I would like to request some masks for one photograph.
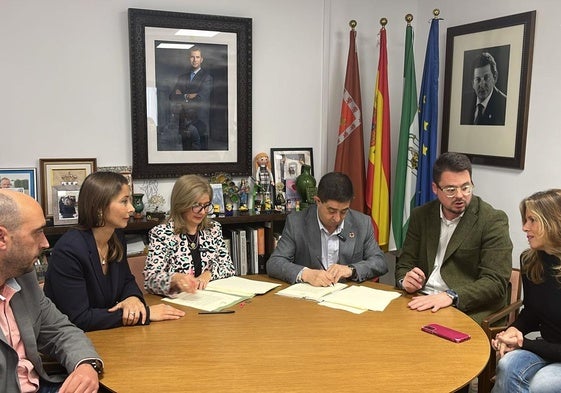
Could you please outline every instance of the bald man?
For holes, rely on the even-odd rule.
[[[49,244],[43,232],[45,221],[42,209],[34,199],[22,193],[0,189],[0,392],[7,392],[97,392],[99,385],[98,374],[102,372],[103,363],[89,340],[82,331],[69,322],[68,318],[58,310],[44,294],[39,286],[34,269],[34,263]],[[47,375],[42,364],[40,353],[48,355],[55,359],[65,367],[69,375],[65,376],[60,375],[52,376]]]

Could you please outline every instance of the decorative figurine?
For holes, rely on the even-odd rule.
[[[286,200],[284,192],[284,184],[281,182],[277,182],[275,185],[275,210],[282,212],[284,212],[286,208]]]
[[[255,177],[258,188],[261,195],[260,199],[265,206],[265,197],[268,192],[269,198],[272,193],[274,184],[273,176],[270,167],[270,162],[269,157],[266,153],[262,152],[255,156]]]
[[[239,207],[239,211],[244,212],[248,211],[248,197],[249,187],[246,179],[242,179],[240,182],[239,192],[240,198]]]

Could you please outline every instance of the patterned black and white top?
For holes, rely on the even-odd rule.
[[[194,274],[194,266],[192,254],[188,246],[188,239],[186,234],[174,234],[174,223],[171,219],[168,223],[157,225],[149,231],[149,250],[144,271],[145,287],[148,292],[167,296],[175,294],[175,291],[170,289],[171,278],[174,273]],[[199,247],[202,265],[202,272],[209,270],[212,276],[211,280],[229,277],[235,275],[235,269],[222,236],[221,225],[217,222],[211,221],[212,226],[199,232]]]

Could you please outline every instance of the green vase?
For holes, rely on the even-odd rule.
[[[309,165],[303,164],[301,168],[301,173],[296,179],[296,189],[301,198],[301,208],[305,208],[310,204],[314,203],[313,199],[313,195],[315,195],[316,183],[315,178],[311,174],[311,166]]]
[[[144,194],[140,193],[136,193],[132,194],[132,204],[135,210],[135,218],[141,218],[142,216],[142,211],[144,210],[144,206],[143,199]]]

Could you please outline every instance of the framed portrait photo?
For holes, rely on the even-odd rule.
[[[451,151],[465,153],[476,164],[523,169],[524,165],[528,118],[536,11],[519,14],[448,28],[447,34],[443,118],[441,152]]]
[[[10,189],[27,194],[37,200],[38,198],[36,188],[37,180],[35,168],[0,168],[0,187]]]
[[[86,177],[97,170],[97,158],[72,158],[58,159],[54,159],[40,159],[41,203],[46,217],[50,217],[54,215],[55,211],[55,203],[56,199],[55,195],[58,196],[58,191],[77,191]],[[71,186],[72,190],[67,190],[62,188],[58,189],[54,187]]]
[[[133,163],[132,178],[163,178],[178,177],[187,173],[196,173],[208,176],[213,173],[222,172],[242,176],[251,175],[252,143],[251,119],[252,19],[245,18],[136,9],[128,9],[130,57]]]
[[[309,165],[311,168],[311,175],[313,176],[313,148],[271,148],[272,170],[275,183],[281,182],[285,184],[288,193],[288,183],[294,184],[295,180],[301,173],[301,168],[303,164]],[[287,179],[292,181],[287,183]]]

